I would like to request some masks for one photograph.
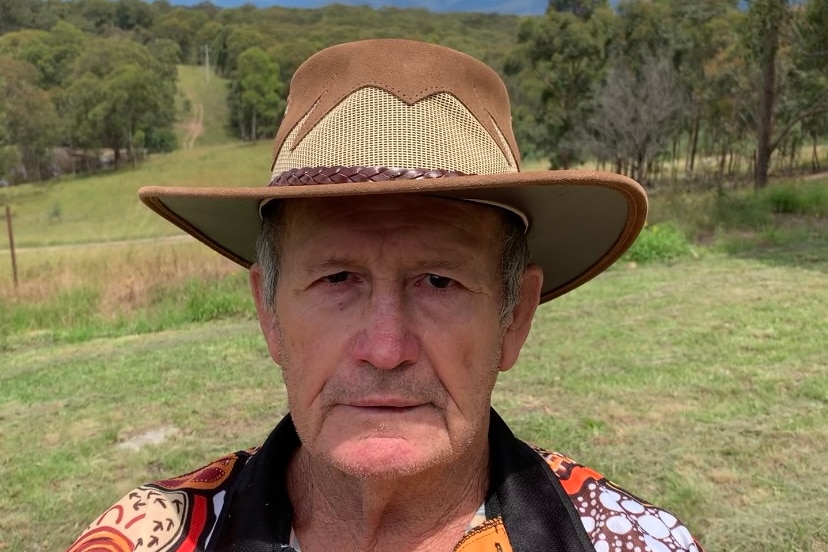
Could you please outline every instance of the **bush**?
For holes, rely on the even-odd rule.
[[[684,233],[675,226],[669,223],[663,223],[645,226],[635,243],[624,255],[625,260],[641,263],[652,262],[665,262],[688,256],[693,253],[691,245]]]
[[[146,138],[146,148],[152,153],[167,153],[175,150],[178,146],[178,140],[173,130],[165,129],[163,130],[152,130],[147,133]]]
[[[801,212],[803,205],[802,197],[797,190],[791,187],[777,187],[768,191],[766,195],[766,199],[772,211],[778,213],[797,213]]]
[[[772,211],[776,213],[794,214],[820,216],[828,216],[828,188],[824,182],[813,182],[808,184],[796,185],[781,185],[772,187],[766,190],[764,194],[765,202]]]
[[[734,228],[761,229],[766,227],[774,221],[766,201],[760,195],[752,192],[732,193],[720,192],[716,197],[713,210],[713,218],[715,226],[727,229]]]

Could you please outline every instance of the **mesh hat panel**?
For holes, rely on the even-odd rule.
[[[446,93],[437,93],[410,106],[387,91],[374,87],[365,87],[348,96],[317,124],[299,144],[294,144],[305,118],[289,134],[277,156],[273,171],[274,175],[298,167],[337,166],[375,166],[433,168],[463,172],[469,174],[489,174],[518,171],[512,155],[506,158],[495,140],[464,105],[455,97]],[[505,142],[498,128],[498,138]]]

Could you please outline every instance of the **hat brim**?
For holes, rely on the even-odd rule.
[[[452,177],[435,179],[272,187],[144,187],[139,190],[139,198],[154,211],[221,254],[246,268],[255,262],[255,246],[260,227],[259,206],[262,200],[417,193],[450,198],[483,200],[510,205],[526,214],[530,222],[527,237],[533,261],[544,270],[544,281],[541,302],[553,299],[581,285],[605,270],[631,246],[646,221],[647,197],[640,185],[629,178],[612,173],[576,170],[506,173]]]

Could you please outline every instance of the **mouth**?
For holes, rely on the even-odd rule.
[[[408,411],[428,404],[418,400],[395,397],[369,397],[347,402],[345,406],[363,409],[368,409],[376,411],[386,411],[391,413]]]

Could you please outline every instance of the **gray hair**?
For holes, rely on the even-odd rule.
[[[500,320],[504,328],[510,323],[512,314],[520,299],[523,274],[531,259],[523,221],[518,217],[504,210],[502,229],[502,249],[500,263],[500,274],[502,282]],[[273,207],[263,209],[262,215],[263,219],[256,245],[257,261],[262,273],[262,292],[265,305],[272,309],[275,304],[276,287],[279,280],[280,262],[283,244],[284,202],[275,202]]]

